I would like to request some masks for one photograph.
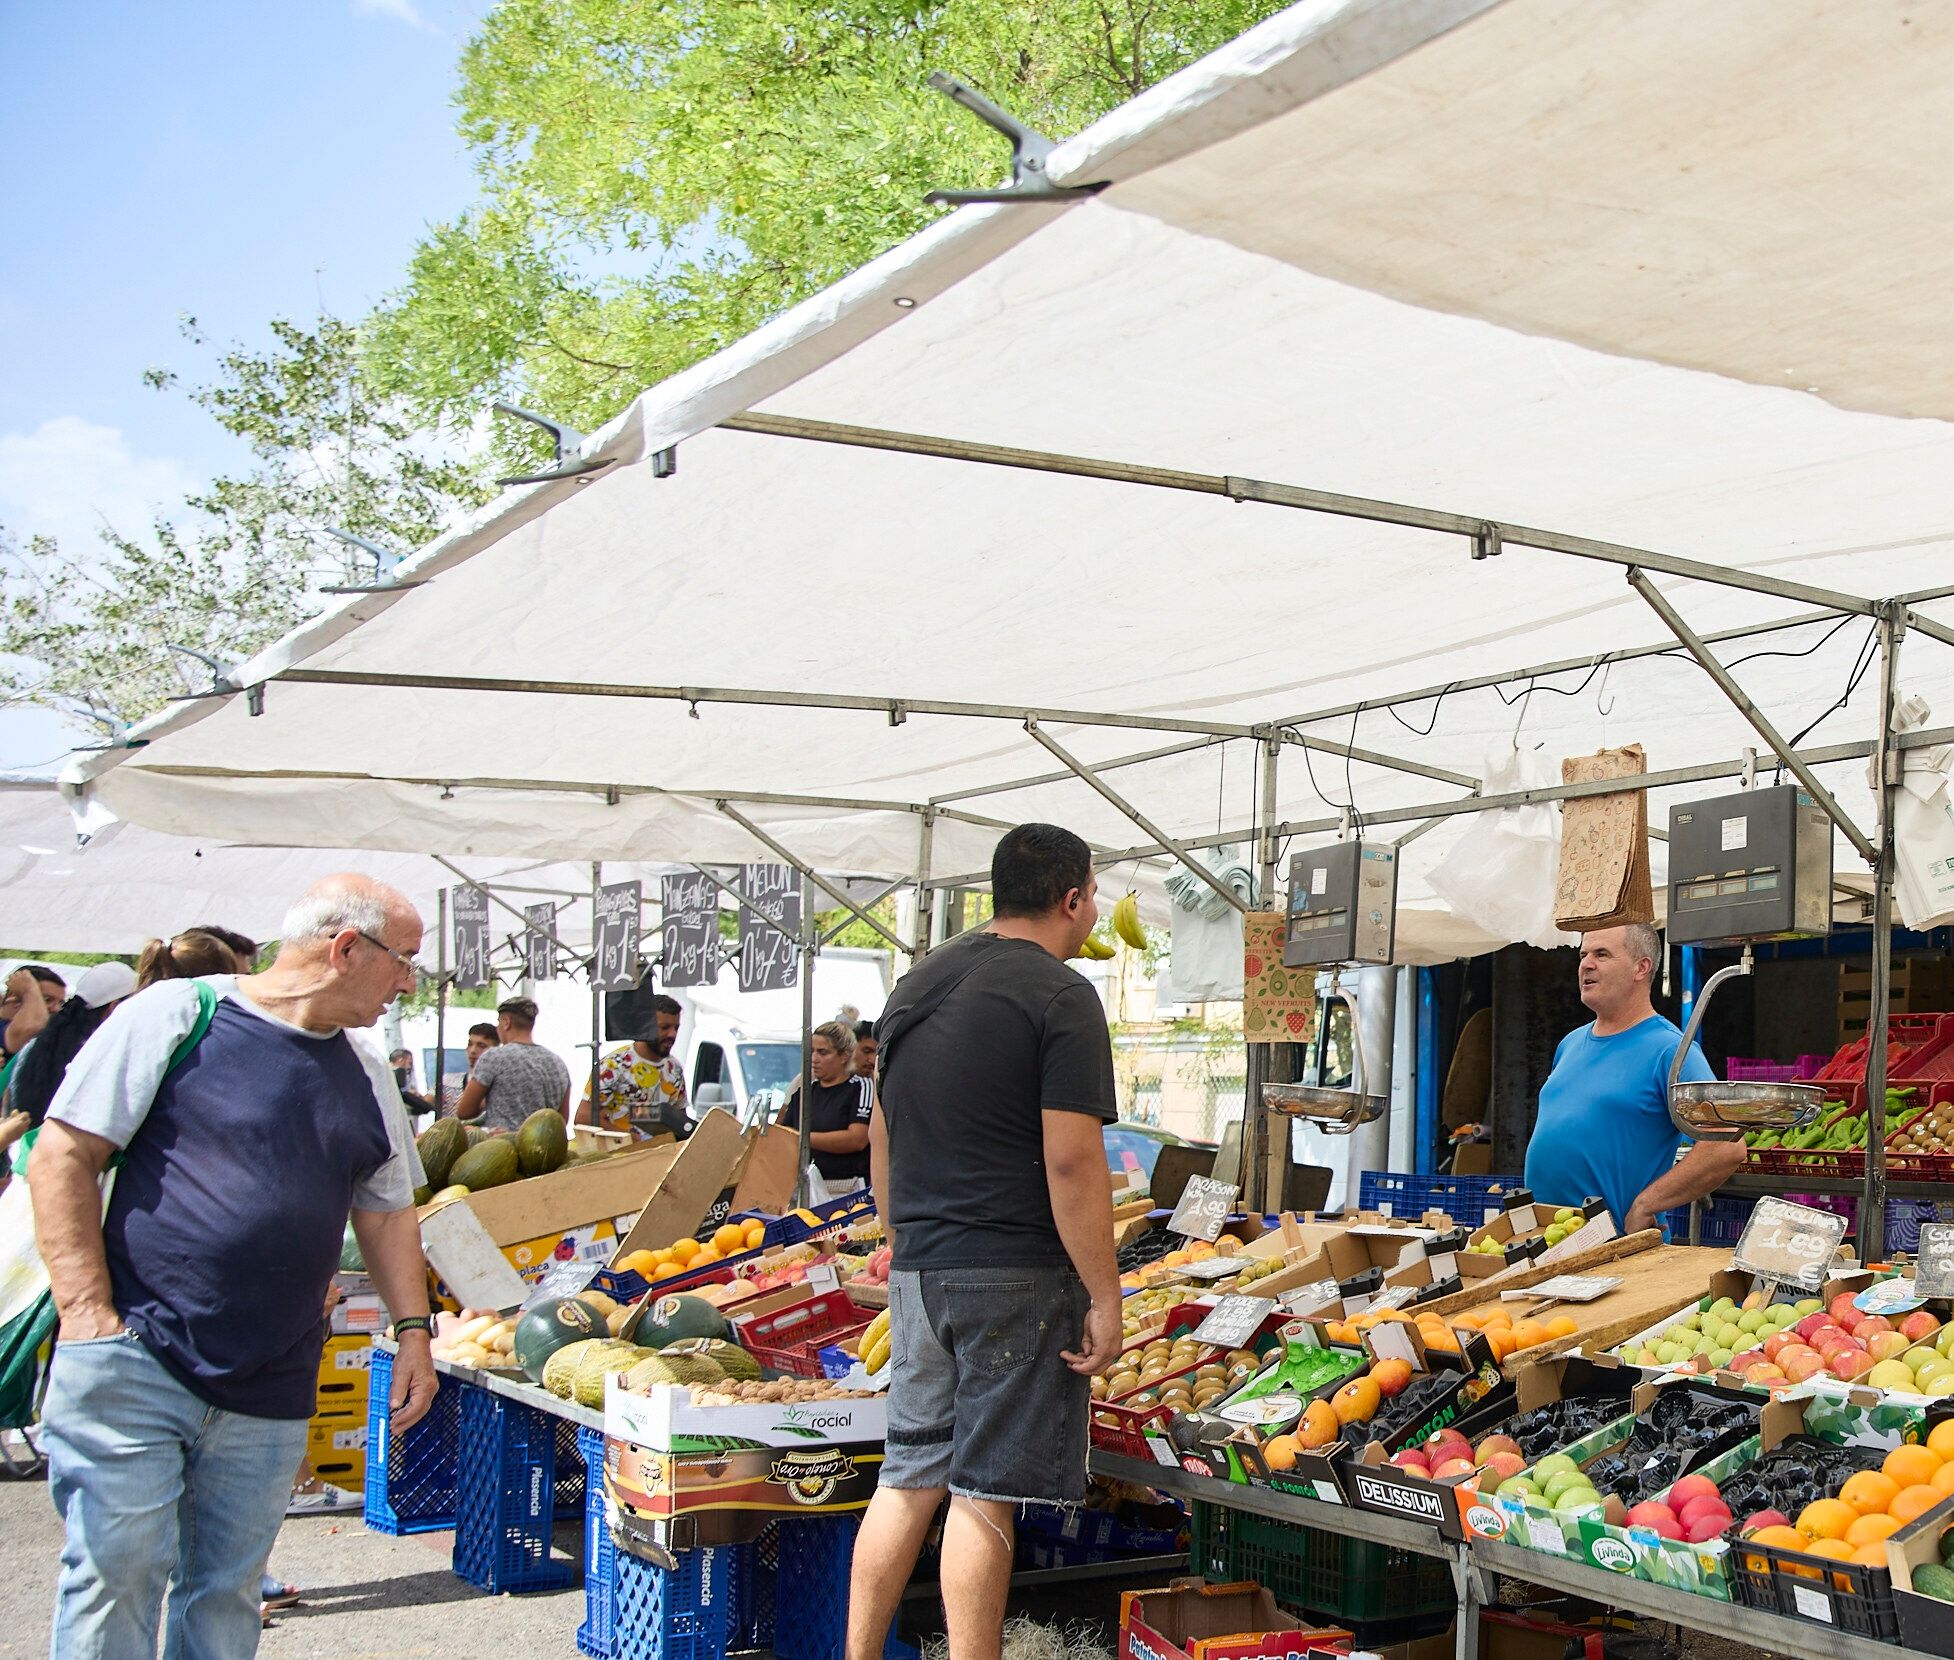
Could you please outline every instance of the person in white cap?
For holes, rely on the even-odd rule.
[[[137,973],[126,963],[113,960],[94,965],[79,975],[62,1006],[50,1017],[44,1029],[23,1048],[9,1076],[4,1097],[0,1097],[0,1179],[2,1191],[14,1173],[14,1149],[38,1127],[71,1061],[108,1015],[112,1007],[137,989]]]

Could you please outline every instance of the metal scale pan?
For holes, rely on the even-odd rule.
[[[1383,1116],[1388,1106],[1387,1096],[1365,1093],[1366,1072],[1358,1007],[1354,995],[1333,983],[1332,991],[1349,1009],[1353,1059],[1352,1088],[1342,1089],[1319,1085],[1269,1083],[1263,1086],[1262,1099],[1266,1109],[1308,1123],[1325,1135],[1347,1135]]]
[[[1701,989],[1671,1066],[1667,1095],[1671,1120],[1686,1136],[1703,1141],[1732,1141],[1755,1129],[1804,1127],[1816,1117],[1828,1092],[1821,1086],[1807,1083],[1680,1081],[1680,1073],[1704,1019],[1713,992],[1727,979],[1752,973],[1752,952],[1747,944],[1740,962],[1715,973]]]

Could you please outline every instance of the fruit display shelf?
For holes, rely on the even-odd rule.
[[[1113,1454],[1093,1452],[1092,1470],[1114,1479],[1150,1485],[1177,1498],[1223,1506],[1449,1561],[1459,1593],[1456,1660],[1478,1660],[1480,1609],[1497,1606],[1497,1580],[1507,1578],[1799,1660],[1892,1660],[1906,1652],[1888,1643],[1634,1579],[1588,1564],[1482,1538],[1463,1545],[1447,1542],[1430,1526],[1335,1504],[1216,1480]]]

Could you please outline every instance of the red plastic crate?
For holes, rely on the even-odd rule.
[[[1940,1015],[1936,1032],[1922,1044],[1908,1051],[1900,1065],[1889,1064],[1889,1083],[1954,1081],[1954,1017]]]
[[[825,1375],[819,1350],[867,1329],[874,1318],[839,1290],[817,1293],[808,1300],[770,1313],[733,1319],[732,1325],[739,1342],[762,1364],[793,1375],[819,1379]]]
[[[1890,1149],[1890,1138],[1886,1160],[1887,1175],[1894,1178],[1917,1181],[1954,1181],[1954,1154],[1941,1155],[1897,1153]],[[1929,1108],[1954,1101],[1954,1081],[1921,1084],[1927,1092],[1927,1100]]]

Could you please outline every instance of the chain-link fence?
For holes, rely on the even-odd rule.
[[[1197,1039],[1121,1047],[1116,1052],[1117,1098],[1121,1117],[1153,1125],[1191,1139],[1217,1141],[1222,1126],[1241,1117],[1245,1099],[1245,1057],[1241,1042],[1215,1043]]]

